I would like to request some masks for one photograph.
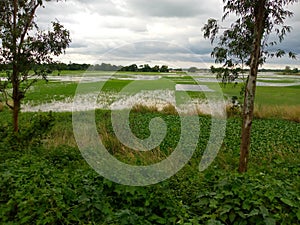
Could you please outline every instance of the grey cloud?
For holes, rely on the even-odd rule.
[[[87,55],[92,55],[100,60],[111,61],[131,61],[133,64],[136,61],[145,61],[143,62],[152,61],[161,61],[172,62],[179,61],[202,62],[211,62],[211,59],[207,55],[200,52],[196,53],[192,51],[184,46],[179,45],[161,41],[146,41],[130,44],[124,45],[114,49],[109,49],[109,46],[101,45],[90,47]],[[72,52],[74,54],[86,54],[80,49],[73,49]]]
[[[70,48],[84,48],[88,47],[88,44],[77,41],[76,42],[74,41],[70,44]]]
[[[193,17],[198,15],[205,14],[215,11],[219,6],[219,5],[212,7],[212,4],[205,4],[210,2],[206,0],[201,1],[197,0],[184,0],[186,1],[170,0],[128,0],[127,3],[128,6],[132,11],[135,14],[147,16],[162,17]],[[221,2],[215,0],[212,2]]]
[[[45,4],[45,9],[39,10],[38,19],[42,26],[47,28],[50,24],[51,20],[58,19],[66,28],[71,30],[72,43],[67,53],[71,57],[76,54],[83,56],[78,58],[84,62],[85,58],[93,57],[96,58],[115,48],[131,42],[140,41],[140,43],[129,49],[123,49],[119,48],[119,55],[114,57],[125,60],[150,59],[184,61],[197,62],[201,60],[208,63],[214,63],[209,54],[213,47],[208,40],[204,40],[201,29],[208,18],[221,19],[223,5],[222,0],[108,0],[68,0],[58,3],[54,1]],[[300,30],[300,3],[291,7],[295,14],[293,18],[287,21],[287,24],[293,26],[293,30],[279,47],[286,50],[291,49],[300,55],[300,46],[299,42]],[[97,14],[99,21],[91,21],[95,26],[95,30],[89,33],[84,33],[78,23],[82,26],[78,17],[80,13],[86,15]],[[162,42],[147,42],[150,40],[158,40]],[[270,62],[279,63],[279,58],[278,61],[270,60]],[[281,62],[287,63],[286,59],[282,59]],[[176,43],[179,47],[171,43]],[[192,51],[189,55],[188,50]],[[183,50],[186,47],[187,51]]]

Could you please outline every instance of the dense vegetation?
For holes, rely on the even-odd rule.
[[[5,110],[0,113],[0,154],[0,224],[7,224],[298,224],[300,217],[300,180],[299,176],[300,170],[300,127],[298,123],[275,119],[254,120],[251,159],[248,173],[242,175],[237,172],[240,130],[240,118],[229,118],[225,139],[217,158],[211,166],[201,174],[198,170],[198,165],[209,135],[210,117],[200,116],[201,134],[196,152],[188,165],[172,178],[156,185],[145,187],[130,187],[113,183],[100,176],[89,167],[78,150],[72,134],[71,113],[21,113],[21,130],[17,136],[12,133],[9,112]],[[146,122],[155,116],[161,116],[168,124],[170,133],[159,148],[165,154],[157,155],[155,151],[145,156],[140,153],[135,153],[127,149],[126,151],[114,147],[120,145],[113,135],[109,119],[110,111],[96,111],[96,118],[100,134],[105,134],[103,141],[110,152],[123,161],[135,164],[147,163],[165,157],[169,154],[169,146],[176,146],[180,129],[177,115],[157,112],[135,111],[131,113],[132,129],[140,138],[149,135]]]
[[[150,71],[155,72],[167,72],[171,70],[179,71],[186,70],[189,72],[201,72],[205,71],[209,72],[211,69],[206,69],[194,67],[183,69],[176,69],[168,68],[168,66],[161,67],[157,66],[152,67],[147,64],[138,66],[134,64],[128,66],[114,65],[107,63],[96,64],[76,63],[71,62],[67,63],[59,62],[54,63],[38,65],[35,65],[35,70],[45,70],[49,74],[53,73],[53,75],[58,74],[63,75],[66,70],[68,74],[72,71],[83,71],[87,70],[94,71],[119,71],[150,72]],[[292,68],[289,66],[284,67],[286,68],[280,69],[265,69],[265,68],[258,70],[261,72],[272,72],[280,74],[289,75],[295,75],[299,74],[298,68]],[[0,63],[0,75],[4,76],[6,71],[12,70],[12,64],[6,64]],[[247,69],[243,69],[244,73],[248,73],[250,71]],[[213,68],[215,67],[210,67]]]
[[[156,65],[152,67],[148,64],[146,64],[138,66],[136,64],[132,64],[132,65],[122,67],[120,70],[121,71],[139,72],[163,72],[161,73],[169,72],[169,70],[168,66],[164,65],[160,66]]]
[[[50,63],[38,64],[34,65],[33,70],[36,71],[40,70],[44,70],[49,74],[50,74],[55,71],[59,71],[58,72],[69,70],[67,71],[84,71],[90,69],[88,70],[103,71],[116,71],[122,68],[122,66],[118,66],[107,63],[96,64],[94,65],[84,63],[82,64],[69,62],[68,64],[60,62],[53,62],[55,63]],[[0,63],[0,71],[8,71],[12,70],[12,64],[10,63],[6,64]]]

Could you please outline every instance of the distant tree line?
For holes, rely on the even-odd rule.
[[[79,70],[86,70],[105,71],[117,71],[119,70],[123,67],[110,64],[103,63],[101,64],[97,64],[93,65],[84,63],[82,64],[74,63],[70,62],[69,64],[61,63],[40,64],[36,64],[33,68],[33,71],[37,71],[43,70],[50,74],[54,71],[58,71],[59,72],[65,70],[74,70],[72,71]],[[11,63],[9,64],[0,64],[0,71],[12,70],[12,65]]]
[[[68,70],[74,71],[79,70],[86,71],[84,70],[99,71],[118,71],[141,72],[167,72],[174,71],[179,72],[184,70],[180,68],[178,69],[172,69],[165,65],[160,66],[156,65],[152,67],[147,64],[142,65],[138,66],[134,64],[127,66],[119,66],[108,63],[95,64],[95,65],[85,63],[81,64],[69,62],[68,64],[62,63],[56,63],[37,65],[33,66],[33,71],[44,71],[49,74],[55,71],[58,71],[58,75],[61,71]],[[292,68],[289,66],[287,66],[283,69],[259,69],[259,72],[280,72],[284,74],[295,74],[299,73],[298,68]],[[12,70],[12,64],[0,64],[0,71]],[[205,71],[210,69],[203,69],[195,67],[191,67],[186,71],[191,72],[200,72]],[[220,72],[218,67],[211,66],[210,70],[214,73]],[[238,68],[236,69],[239,73],[243,72],[245,73],[249,71],[249,69],[242,69]]]
[[[287,66],[283,69],[270,69],[263,68],[259,69],[259,72],[270,72],[288,74],[295,74],[299,73],[299,69],[297,68],[292,68],[289,66]],[[224,70],[221,71],[221,69],[214,66],[211,66],[210,69],[204,69],[195,67],[191,67],[186,71],[191,72],[196,72],[209,71],[213,73],[224,72]],[[235,71],[241,73],[245,73],[249,72],[249,69],[242,69],[238,67],[234,69],[231,69],[234,71],[230,71],[232,76],[233,74],[234,76]]]
[[[298,68],[293,68],[293,70],[290,66],[286,66],[283,72],[283,74],[298,74],[299,72]]]
[[[59,75],[60,71],[69,70],[73,71],[78,70],[102,71],[120,71],[141,72],[169,72],[170,69],[165,65],[160,66],[156,65],[152,67],[147,64],[142,65],[138,66],[134,64],[127,66],[118,66],[107,63],[95,64],[96,65],[86,64],[87,63],[82,64],[74,63],[70,62],[69,64],[61,63],[42,64],[38,64],[33,67],[33,71],[40,71],[42,70],[49,74],[50,74],[54,71],[58,71]],[[0,64],[0,71],[12,70],[12,65],[11,63],[9,64]]]
[[[122,67],[120,70],[121,71],[139,72],[169,72],[169,70],[168,66],[164,65],[160,66],[156,65],[152,67],[148,64],[146,64],[138,66],[136,64],[132,64],[132,65]]]
[[[49,65],[45,65],[48,66],[50,70],[54,71],[55,70],[59,71],[68,70],[83,70],[102,71],[116,71],[122,68],[122,66],[118,66],[107,63],[96,64],[94,65],[84,63],[82,64],[74,63],[70,62],[69,64],[61,63],[57,63]]]

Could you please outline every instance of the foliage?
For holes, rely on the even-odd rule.
[[[235,157],[238,153],[240,133],[237,132],[241,122],[239,118],[229,119],[224,142],[218,156],[213,164],[202,173],[198,173],[198,164],[209,135],[210,117],[198,117],[201,124],[201,135],[198,147],[194,156],[185,168],[168,180],[156,185],[145,187],[132,187],[115,184],[101,177],[89,167],[76,147],[66,146],[64,141],[53,147],[47,146],[48,140],[62,135],[63,128],[72,130],[71,113],[54,113],[53,130],[59,133],[47,132],[41,132],[50,136],[41,137],[43,145],[36,145],[30,141],[26,151],[8,151],[14,147],[1,136],[0,149],[0,224],[7,224],[297,224],[300,218],[299,192],[300,188],[299,169],[300,140],[298,123],[288,121],[271,119],[254,121],[253,130],[254,141],[250,169],[247,174],[237,174],[235,166],[238,162]],[[175,147],[178,133],[176,129],[180,127],[177,116],[173,115],[131,112],[131,124],[133,132],[141,138],[149,135],[147,128],[149,122],[153,117],[160,116],[169,124],[172,131],[164,141],[163,145]],[[46,113],[36,115],[24,113],[20,119],[22,123],[32,122],[40,129],[39,122],[50,116]],[[96,121],[104,120],[108,131],[112,131],[108,121],[109,111],[96,111]],[[9,114],[0,117],[1,124],[5,124]],[[1,129],[0,135],[4,135],[5,129]],[[125,151],[122,157],[126,157]]]
[[[47,132],[49,132],[54,124],[54,118],[51,112],[46,114],[34,114],[27,122],[23,124],[23,126],[18,133],[13,132],[9,123],[1,121],[0,135],[2,142],[2,144],[6,144],[14,150],[23,150],[39,146],[42,144],[42,140],[47,137]]]
[[[12,70],[7,70],[7,81],[0,81],[0,91],[4,96],[7,104],[13,111],[13,122],[14,132],[18,132],[18,119],[21,102],[25,97],[27,90],[37,81],[37,77],[42,77],[46,80],[46,74],[52,72],[42,66],[42,65],[53,62],[52,56],[58,56],[63,53],[71,41],[69,31],[64,28],[58,21],[52,22],[52,31],[41,31],[35,21],[36,10],[41,7],[44,7],[42,0],[15,0],[11,1],[0,1],[0,38],[1,42],[0,55],[0,64],[12,64]],[[7,102],[10,98],[14,101],[12,105]],[[8,90],[10,85],[12,85],[12,93]],[[29,72],[34,71],[34,73]]]
[[[230,14],[234,14],[238,17],[235,22],[231,24],[230,28],[225,28],[219,25],[217,19],[210,18],[202,29],[204,33],[204,38],[209,38],[213,44],[218,39],[219,41],[212,51],[211,55],[215,58],[215,62],[223,64],[222,68],[212,68],[212,72],[219,72],[216,74],[222,74],[224,82],[231,81],[237,78],[244,66],[250,66],[250,58],[254,36],[254,13],[257,1],[224,0],[224,14],[221,21],[224,21]],[[265,16],[264,31],[262,39],[262,49],[260,57],[260,64],[262,64],[266,61],[267,57],[281,57],[285,54],[294,59],[296,55],[292,52],[286,52],[280,49],[275,49],[274,46],[283,41],[285,36],[291,31],[291,27],[284,24],[285,18],[292,17],[293,13],[281,6],[291,4],[298,1],[292,0],[288,1],[266,1],[265,10],[266,8]],[[277,40],[268,38],[272,32],[275,32]],[[221,29],[225,30],[219,37],[218,34]]]
[[[274,30],[275,36],[278,40],[278,42],[282,42],[287,33],[291,31],[291,27],[284,24],[287,17],[292,17],[293,13],[285,8],[290,4],[297,2],[297,0],[282,0],[278,1],[270,0],[256,0],[252,1],[246,0],[223,0],[224,4],[225,2],[223,20],[227,18],[230,14],[237,16],[237,20],[231,24],[231,28],[225,30],[219,38],[220,40],[217,47],[213,49],[212,56],[216,58],[216,63],[224,63],[221,69],[223,76],[223,81],[227,82],[233,80],[239,76],[236,70],[237,66],[241,66],[241,70],[243,70],[244,62],[250,69],[245,88],[244,101],[242,115],[243,119],[241,140],[239,172],[243,173],[247,171],[247,166],[249,158],[251,131],[254,112],[254,106],[256,87],[256,83],[259,65],[261,65],[265,62],[267,57],[280,57],[284,55],[285,51],[280,49],[275,52],[267,47],[277,45],[277,40],[269,42],[269,38]],[[204,37],[209,38],[213,44],[220,27],[215,19],[209,19],[207,24],[203,27]],[[295,58],[295,54],[289,51],[289,57]]]
[[[122,67],[119,71],[123,71],[138,72],[169,72],[168,66],[164,65],[163,64],[160,68],[158,65],[152,66],[154,67],[149,66],[149,64],[140,65],[139,68],[136,64],[132,64],[132,65]]]

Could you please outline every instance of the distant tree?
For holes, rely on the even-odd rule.
[[[290,66],[286,66],[284,70],[284,73],[287,74],[291,73],[291,67]]]
[[[225,2],[223,20],[227,18],[230,14],[235,14],[237,17],[236,21],[231,24],[230,28],[224,30],[223,34],[219,37],[217,37],[220,27],[217,20],[213,19],[209,19],[207,24],[203,28],[205,38],[210,38],[212,43],[218,38],[219,42],[212,52],[212,57],[215,57],[215,62],[223,64],[223,76],[230,76],[237,67],[242,67],[244,64],[250,68],[245,88],[243,111],[242,133],[241,140],[239,172],[245,172],[247,168],[250,146],[251,128],[252,126],[257,75],[259,66],[265,62],[267,57],[282,57],[286,52],[282,50],[272,51],[277,42],[282,42],[286,34],[291,31],[291,27],[284,24],[286,18],[293,16],[293,13],[286,8],[287,5],[297,2],[297,0],[223,0],[224,4]],[[274,30],[279,41],[274,41],[268,42],[270,34],[273,34]],[[295,53],[289,52],[290,57],[295,58]]]
[[[299,72],[298,68],[294,68],[292,71],[292,73],[298,74],[297,73]]]
[[[136,64],[133,64],[128,67],[128,71],[137,72],[138,70],[138,68]]]
[[[190,67],[188,70],[188,72],[193,72],[191,73],[197,72],[198,68],[196,67]]]
[[[148,65],[150,64],[144,64],[142,68],[140,68],[140,71],[143,72],[151,72],[152,70],[152,68]]]
[[[160,69],[160,72],[166,73],[169,72],[169,69],[167,65],[162,65]]]
[[[44,7],[43,0],[7,0],[3,1],[0,1],[0,38],[1,42],[0,49],[0,63],[12,64],[12,71],[8,71],[7,74],[8,81],[2,82],[0,84],[0,91],[5,95],[6,103],[13,111],[13,128],[16,133],[19,129],[18,120],[21,102],[30,86],[37,81],[37,77],[42,76],[40,77],[46,78],[47,72],[41,67],[32,74],[30,72],[35,65],[42,65],[46,63],[51,63],[53,59],[52,56],[57,56],[63,53],[71,41],[69,31],[65,29],[59,22],[52,22],[52,31],[41,31],[35,21],[36,12],[39,7]],[[13,101],[12,105],[8,103],[8,98],[11,97]],[[10,83],[12,86],[12,93],[8,92]]]
[[[157,65],[155,65],[155,66],[151,68],[151,72],[159,72],[160,71],[160,67]]]

